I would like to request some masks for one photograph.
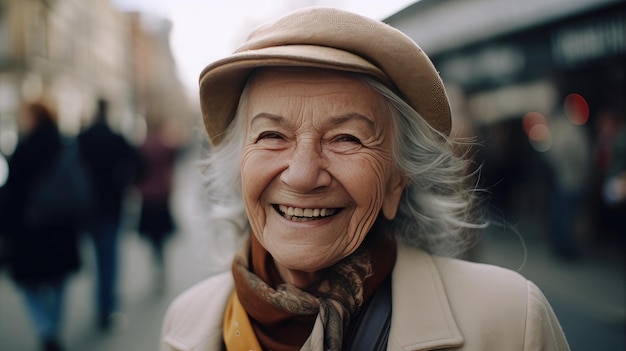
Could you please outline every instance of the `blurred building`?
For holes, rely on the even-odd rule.
[[[462,89],[472,116],[483,122],[522,115],[530,111],[553,113],[555,98],[578,90],[592,106],[604,104],[613,105],[623,110],[623,94],[624,60],[626,53],[626,2],[618,0],[450,0],[443,1],[423,0],[384,20],[409,35],[426,51],[436,64],[446,84]],[[507,103],[502,105],[482,103],[483,100],[498,101],[501,95]]]
[[[181,83],[176,76],[176,68],[169,45],[169,33],[171,25],[168,21],[155,19],[146,22],[141,15],[124,13],[115,8],[109,0],[0,0],[0,153],[11,155],[18,137],[16,120],[20,103],[25,100],[44,98],[53,103],[58,112],[60,130],[67,135],[75,135],[83,127],[91,122],[97,97],[104,97],[110,101],[110,125],[130,137],[135,137],[142,132],[145,117],[148,111],[161,111],[163,115],[189,119],[190,108]]]
[[[440,72],[450,96],[453,113],[453,133],[463,136],[476,135],[482,146],[476,152],[477,162],[483,166],[481,176],[484,186],[492,192],[493,205],[513,222],[528,220],[536,224],[537,234],[547,230],[545,223],[552,191],[559,178],[552,153],[556,150],[556,136],[566,128],[554,128],[553,120],[565,117],[586,148],[590,159],[586,168],[574,173],[585,183],[586,208],[578,224],[582,237],[602,236],[602,202],[600,198],[603,170],[595,166],[597,147],[602,141],[601,125],[607,113],[623,123],[625,112],[626,2],[622,0],[422,0],[383,20],[411,36],[431,58]],[[586,153],[572,154],[571,158],[582,167]]]
[[[44,97],[52,102],[58,111],[60,129],[67,134],[74,134],[78,132],[88,116],[95,110],[95,97],[104,96],[113,101],[111,114],[121,119],[131,114],[132,88],[128,79],[129,65],[128,25],[125,16],[114,8],[108,0],[0,0],[0,119],[0,132],[4,137],[15,129],[14,123],[21,101]],[[1,151],[9,151],[5,145]],[[112,124],[122,124],[121,120]]]
[[[192,103],[177,74],[177,66],[170,45],[170,33],[172,29],[171,21],[163,18],[137,13],[129,13],[131,49],[133,59],[131,73],[134,91],[136,112],[148,123],[167,123],[172,130],[184,139],[187,133],[198,120],[194,114],[195,109],[191,107]]]

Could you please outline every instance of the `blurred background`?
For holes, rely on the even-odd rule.
[[[487,215],[491,224],[466,259],[497,264],[518,271],[537,283],[551,302],[573,350],[625,350],[624,244],[626,237],[626,130],[625,123],[626,1],[614,0],[449,0],[393,1],[244,1],[158,0],[0,0],[0,187],[10,171],[7,165],[20,139],[19,109],[22,102],[44,98],[55,105],[60,133],[71,139],[92,123],[96,99],[103,96],[111,103],[108,124],[138,148],[145,143],[152,125],[167,126],[167,139],[176,152],[169,205],[174,223],[163,248],[163,259],[156,257],[149,239],[140,233],[139,213],[146,194],[131,186],[124,202],[119,248],[118,306],[108,330],[98,329],[94,298],[96,262],[89,236],[81,237],[81,269],[68,281],[61,339],[67,350],[157,350],[160,323],[168,303],[183,290],[211,274],[230,268],[230,256],[240,241],[228,235],[230,223],[210,221],[198,166],[208,145],[203,135],[196,84],[201,69],[208,63],[231,52],[252,28],[289,10],[312,5],[336,6],[382,20],[411,36],[433,60],[445,82],[453,110],[453,136],[477,141],[464,149],[480,168],[479,186],[486,190]],[[22,298],[5,265],[9,248],[0,234],[0,350],[24,351],[37,350],[38,342]]]

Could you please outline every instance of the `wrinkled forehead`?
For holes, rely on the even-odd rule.
[[[382,102],[382,96],[366,83],[362,74],[327,69],[303,67],[269,67],[255,70],[250,76],[247,85],[248,94],[251,90],[254,94],[269,95],[273,93],[294,96],[300,95],[305,97],[310,96],[316,97],[321,93],[342,93],[346,96],[356,100],[375,100],[376,104]]]
[[[331,100],[335,110],[345,112],[350,109],[374,109],[377,114],[384,110],[387,105],[382,95],[369,86],[359,74],[318,68],[286,68],[265,68],[256,70],[249,78],[244,94],[247,100],[248,108],[253,110],[260,105],[264,106],[275,104],[289,104],[295,101],[304,100],[309,100],[313,103],[326,103]]]

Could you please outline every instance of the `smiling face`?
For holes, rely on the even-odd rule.
[[[272,255],[281,274],[286,270],[312,273],[332,265],[352,253],[359,247],[381,211],[389,219],[394,217],[405,182],[392,163],[392,120],[383,102],[383,98],[363,82],[349,75],[325,70],[294,70],[266,69],[256,73],[250,84],[245,119],[244,151],[241,166],[243,197],[253,233],[268,252]]]

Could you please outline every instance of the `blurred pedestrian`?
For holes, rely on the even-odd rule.
[[[19,120],[22,136],[14,153],[9,161],[9,175],[5,186],[6,206],[3,212],[3,229],[8,233],[10,254],[9,265],[12,276],[23,294],[29,312],[33,320],[44,350],[60,350],[60,326],[62,318],[64,293],[66,282],[69,275],[79,269],[80,265],[78,240],[80,230],[78,221],[69,221],[60,219],[34,224],[27,215],[28,199],[32,197],[30,192],[39,182],[44,181],[63,149],[63,142],[56,125],[56,117],[53,111],[43,103],[36,102],[25,105]]]
[[[165,265],[164,246],[166,241],[173,233],[175,229],[175,222],[171,211],[170,204],[174,166],[176,161],[178,147],[176,139],[172,136],[172,130],[167,128],[167,125],[160,121],[154,121],[148,123],[148,131],[146,139],[139,148],[142,166],[137,185],[142,198],[142,202],[139,223],[139,232],[150,244],[158,271],[157,283],[159,290],[165,285]]]
[[[5,186],[8,175],[8,162],[4,155],[0,152],[0,274],[7,265],[8,263],[8,234],[5,229],[5,225],[3,220],[6,213],[7,207],[9,206],[7,196],[6,188]]]
[[[607,210],[606,216],[608,230],[612,240],[616,240],[623,248],[626,243],[626,232],[624,231],[626,214],[626,128],[624,118],[616,115],[616,133],[612,139],[610,145],[610,150],[607,170],[603,182],[602,191]]]
[[[552,172],[553,183],[548,217],[549,223],[548,238],[551,251],[557,258],[566,259],[576,259],[580,253],[580,249],[578,228],[582,228],[581,224],[585,198],[591,164],[590,144],[582,127],[574,124],[564,115],[556,115],[548,121],[551,135],[551,146],[545,153],[550,168]]]
[[[122,136],[111,129],[107,123],[108,111],[108,101],[100,98],[97,103],[97,110],[94,123],[77,137],[87,165],[92,173],[96,191],[96,212],[89,226],[89,232],[94,243],[97,265],[97,288],[98,322],[101,329],[108,329],[110,325],[110,318],[116,306],[116,300],[118,261],[118,232],[120,227],[122,207],[126,192],[133,180],[137,171],[138,159],[135,148]]]

